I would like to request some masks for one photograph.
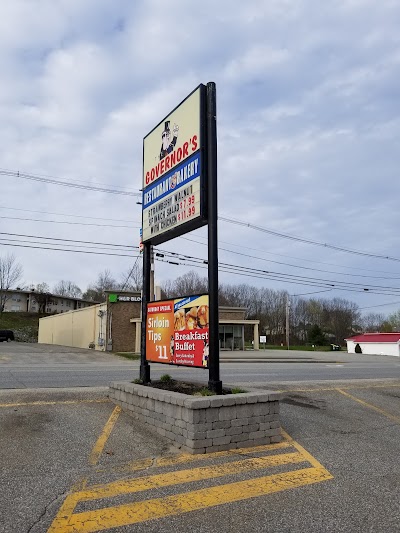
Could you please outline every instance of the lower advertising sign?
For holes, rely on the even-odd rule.
[[[189,366],[207,368],[209,355],[209,308],[208,295],[197,295],[172,300],[149,302],[147,306],[146,339],[146,360],[154,362]]]

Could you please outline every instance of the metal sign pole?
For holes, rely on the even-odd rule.
[[[216,123],[216,88],[215,83],[211,82],[207,84],[207,146],[208,168],[208,275],[209,301],[209,377],[208,388],[218,394],[222,394],[222,382],[220,378],[219,345],[219,320],[218,297],[218,242],[217,223],[218,219],[217,192],[217,146]]]
[[[140,378],[143,383],[150,383],[150,366],[146,359],[146,331],[147,309],[147,303],[150,302],[150,287],[151,265],[151,245],[147,243],[144,243],[143,248],[143,279],[142,302],[142,312],[141,335],[141,353]]]

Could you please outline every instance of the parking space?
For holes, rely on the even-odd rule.
[[[198,456],[186,455],[108,402],[105,389],[76,389],[52,391],[4,391],[0,393],[1,502],[2,530],[6,533],[27,531],[34,533],[49,531],[53,533],[111,531],[177,532],[182,531],[304,531],[309,532],[330,531],[397,531],[400,518],[398,487],[400,476],[400,382],[380,383],[341,383],[294,387],[287,386],[281,406],[282,422],[286,432],[284,442],[277,445]]]

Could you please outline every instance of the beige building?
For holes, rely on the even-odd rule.
[[[106,349],[107,309],[107,303],[89,306],[87,308],[50,316],[39,319],[39,326],[38,343],[51,344],[81,348],[92,348],[103,351]]]
[[[56,344],[60,345],[118,352],[140,352],[141,328],[141,293],[127,292],[109,293],[108,302],[83,309],[43,318],[39,320],[39,343]],[[259,320],[245,320],[246,309],[233,307],[220,307],[219,341],[221,350],[244,350],[244,327],[252,327],[254,340],[254,349],[259,350]]]

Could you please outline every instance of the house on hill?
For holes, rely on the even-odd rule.
[[[347,343],[347,349],[348,353],[356,353],[372,355],[381,355],[400,356],[400,332],[396,332],[394,333],[367,333],[356,335],[347,339],[345,339]]]

